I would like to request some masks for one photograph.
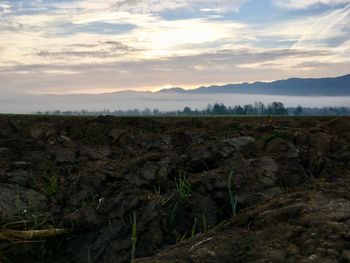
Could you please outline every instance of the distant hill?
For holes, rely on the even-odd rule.
[[[184,93],[188,92],[188,91],[179,87],[172,87],[174,88],[163,89],[157,92],[160,93]]]
[[[191,90],[187,90],[179,88],[164,89],[159,91],[158,93],[177,93],[200,94],[222,93],[227,94],[256,94],[275,95],[298,96],[350,96],[350,74],[344,76],[332,78],[293,78],[285,80],[280,80],[272,82],[256,82],[252,83],[230,84],[219,86],[215,85],[206,87],[201,87]]]

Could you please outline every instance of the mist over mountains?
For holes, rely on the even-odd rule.
[[[204,109],[208,104],[212,104],[218,102],[230,106],[250,104],[260,101],[266,104],[276,101],[282,102],[288,107],[295,107],[299,105],[306,107],[332,107],[339,106],[350,107],[350,74],[335,78],[305,79],[296,78],[276,81],[270,83],[262,82],[235,84],[231,84],[220,86],[201,87],[193,90],[187,90],[180,88],[174,88],[161,90],[157,92],[127,91],[98,94],[82,94],[50,95],[18,94],[13,96],[7,95],[0,96],[0,112],[5,113],[28,113],[40,111],[52,111],[56,110],[65,111],[78,111],[82,110],[97,111],[107,109],[112,110],[146,109],[144,108],[157,109],[161,111],[172,111],[180,110],[187,106],[193,109]]]

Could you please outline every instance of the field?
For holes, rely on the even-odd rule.
[[[32,116],[0,115],[0,262],[135,262],[139,263],[192,262],[199,263],[233,262],[350,262],[350,118],[269,117],[233,118],[227,117],[195,118],[137,118]]]

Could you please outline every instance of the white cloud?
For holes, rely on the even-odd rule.
[[[275,0],[275,2],[279,5],[283,7],[297,9],[302,9],[307,8],[314,5],[321,4],[327,5],[334,6],[341,4],[350,4],[350,0]]]
[[[214,1],[206,0],[119,0],[114,3],[113,7],[123,10],[134,12],[157,12],[174,9],[185,8],[192,11],[199,10],[209,10],[217,12],[225,12],[229,11],[238,10],[241,5],[248,0],[218,0]]]
[[[3,14],[10,13],[11,13],[11,6],[9,2],[5,1],[1,2],[0,3],[0,13],[5,13]]]
[[[91,10],[112,9],[119,11],[125,11],[135,13],[141,13],[160,12],[168,10],[172,10],[181,8],[185,8],[188,10],[197,11],[201,9],[212,10],[223,12],[238,10],[241,5],[250,0],[218,0],[214,1],[208,0],[108,0],[102,1],[85,0],[81,0],[70,3],[59,3],[54,5],[63,8],[75,8]]]
[[[350,7],[332,9],[317,15],[291,17],[277,23],[263,23],[259,25],[214,17],[207,14],[221,12],[220,16],[225,17],[224,11],[234,12],[245,0],[220,0],[216,1],[202,0],[138,0],[128,1],[106,0],[102,1],[82,0],[69,2],[59,1],[55,3],[35,0],[37,11],[24,14],[16,14],[16,9],[10,6],[8,1],[0,1],[0,13],[0,78],[3,85],[14,89],[40,92],[49,90],[67,92],[73,89],[96,92],[99,90],[156,88],[171,83],[178,86],[197,86],[205,84],[274,79],[290,76],[316,75],[316,73],[327,75],[327,70],[332,75],[343,74],[350,62],[349,26],[350,22]],[[95,24],[100,28],[105,26],[115,28],[124,24],[132,25],[131,29],[114,33],[105,33],[95,29],[79,30]],[[292,8],[302,8],[322,1],[302,1],[290,0],[283,3]],[[169,20],[155,13],[162,11],[173,12],[174,17],[181,12],[182,18]],[[185,18],[180,8],[199,11],[196,18]],[[260,44],[265,41],[270,41],[274,44],[267,48]],[[347,1],[324,1],[324,3],[343,3]],[[56,9],[41,8],[48,3]],[[5,15],[1,13],[5,9],[13,11]]]

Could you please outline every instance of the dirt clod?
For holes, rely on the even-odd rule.
[[[239,118],[146,118],[15,116],[0,116],[0,230],[32,230],[68,229],[65,235],[45,239],[40,238],[30,243],[0,241],[0,261],[25,262],[130,262],[132,241],[136,240],[136,263],[196,262],[200,263],[231,262],[350,262],[350,161],[349,118]],[[136,237],[132,236],[132,227],[136,228]]]

